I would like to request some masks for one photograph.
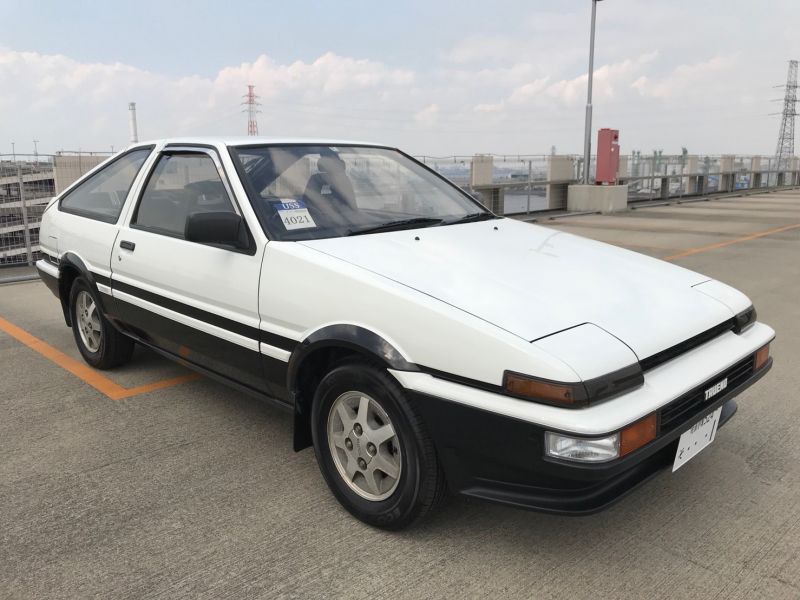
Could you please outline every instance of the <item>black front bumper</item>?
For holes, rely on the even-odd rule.
[[[681,426],[659,435],[657,439],[621,459],[599,464],[584,464],[548,458],[544,454],[544,427],[428,395],[416,394],[413,401],[421,412],[434,441],[451,490],[464,495],[518,507],[552,513],[579,515],[592,513],[604,509],[673,463],[680,436],[702,417],[722,407],[719,427],[726,423],[738,409],[733,398],[763,376],[772,367],[770,362],[747,380],[704,407],[701,412],[693,415]]]
[[[59,278],[54,276],[42,268],[40,264],[45,260],[43,259],[36,263],[38,274],[43,283],[48,287],[55,296],[60,297],[59,284]]]

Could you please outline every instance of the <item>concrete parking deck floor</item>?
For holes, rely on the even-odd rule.
[[[699,456],[676,473],[659,476],[606,512],[583,518],[553,517],[454,498],[433,518],[415,529],[395,534],[374,530],[352,519],[333,499],[321,478],[311,451],[291,452],[291,416],[206,379],[144,387],[187,375],[185,369],[140,349],[131,365],[103,375],[121,388],[145,390],[115,401],[11,335],[0,330],[0,595],[5,598],[179,598],[472,598],[800,598],[800,312],[800,192],[790,192],[640,210],[613,216],[587,216],[547,222],[546,226],[610,242],[675,262],[734,285],[751,295],[762,319],[777,329],[772,373],[740,398],[738,415]],[[0,317],[72,359],[80,359],[55,297],[39,282],[0,286]]]

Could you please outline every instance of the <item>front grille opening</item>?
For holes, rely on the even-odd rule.
[[[690,420],[716,401],[720,396],[715,396],[707,400],[705,398],[705,391],[714,384],[728,377],[727,389],[734,389],[747,380],[753,374],[754,358],[752,354],[726,370],[662,408],[660,414],[660,432],[665,433],[672,430]]]

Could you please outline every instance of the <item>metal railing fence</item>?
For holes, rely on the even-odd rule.
[[[774,157],[751,155],[645,155],[637,153],[621,157],[618,183],[628,185],[628,204],[720,193],[728,193],[744,190],[769,189],[800,185],[800,160],[793,158],[778,166]],[[485,164],[487,156],[492,160],[490,177],[484,171],[479,182],[475,181],[473,163],[479,157],[459,156],[418,158],[482,201],[486,206],[501,214],[509,215],[549,210],[567,210],[567,186],[580,182],[583,169],[583,158],[575,155],[480,155],[481,162]],[[592,156],[589,174],[594,175],[596,158]]]
[[[797,164],[793,169],[786,165],[779,169],[775,157],[741,156],[697,156],[688,161],[686,156],[649,156],[633,155],[626,158],[624,171],[619,174],[619,181],[628,185],[628,201],[632,202],[674,198],[686,196],[733,192],[737,190],[764,189],[796,184]]]

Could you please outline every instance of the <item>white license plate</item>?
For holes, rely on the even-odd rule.
[[[696,423],[688,430],[681,435],[675,459],[672,470],[674,472],[695,456],[713,441],[715,437],[720,418],[722,407],[720,407]]]

